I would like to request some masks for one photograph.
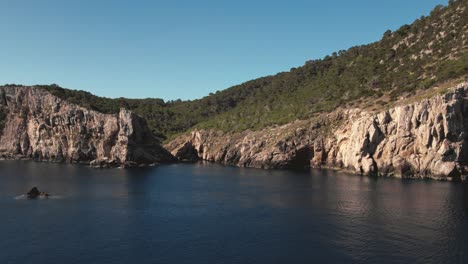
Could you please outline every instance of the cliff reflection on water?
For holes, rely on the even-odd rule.
[[[140,169],[92,169],[85,166],[17,161],[0,161],[0,209],[4,212],[0,220],[0,263],[23,263],[33,258],[39,263],[127,263],[135,261],[139,263],[294,263],[315,262],[340,263],[461,263],[467,262],[468,242],[468,189],[466,184],[442,182],[360,177],[332,171],[313,170],[307,171],[266,170],[226,167],[209,164],[182,164]],[[47,200],[18,200],[12,199],[25,192],[32,185],[62,198]]]

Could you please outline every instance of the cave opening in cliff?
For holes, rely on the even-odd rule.
[[[292,158],[290,163],[290,167],[294,169],[299,169],[310,168],[310,160],[312,159],[313,155],[313,150],[309,147],[304,147],[297,150],[296,151],[294,158]]]

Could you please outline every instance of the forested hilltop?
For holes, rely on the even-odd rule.
[[[449,80],[467,79],[468,73],[468,9],[468,0],[449,1],[448,6],[436,6],[429,16],[417,19],[410,25],[404,25],[394,32],[386,31],[380,41],[336,52],[322,59],[308,61],[302,66],[271,76],[264,77],[244,83],[193,101],[173,101],[165,102],[160,99],[131,99],[121,98],[113,99],[94,96],[87,92],[64,89],[54,85],[40,86],[55,95],[76,104],[106,113],[117,113],[121,107],[129,109],[146,118],[154,134],[162,140],[195,127],[200,128],[211,128],[227,131],[242,131],[248,129],[254,130],[276,124],[282,124],[298,119],[308,118],[318,113],[330,111],[339,107],[353,106],[366,107],[372,104],[383,106],[390,105],[400,97],[407,96]]]

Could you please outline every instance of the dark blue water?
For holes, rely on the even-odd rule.
[[[95,169],[74,165],[0,161],[0,263],[237,263],[468,263],[468,189],[466,184],[429,181],[404,181],[396,179],[375,179],[328,171],[273,171],[225,167],[214,165],[174,165],[140,169]],[[18,196],[33,186],[54,194],[56,198],[45,200],[25,200]]]

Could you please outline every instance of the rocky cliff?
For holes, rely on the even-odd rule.
[[[149,164],[172,161],[173,157],[155,141],[144,119],[129,111],[122,109],[118,115],[103,114],[67,102],[54,96],[42,89],[34,87],[5,87],[0,87],[0,157],[6,159],[15,159],[22,158],[42,161],[71,162],[89,163],[94,166],[132,166],[140,164]]]
[[[321,167],[339,169],[367,175],[448,179],[446,180],[467,180],[467,172],[466,168],[468,153],[466,144],[468,132],[468,83],[463,83],[443,93],[412,103],[396,106],[389,109],[375,112],[364,111],[360,109],[343,109],[321,117],[303,121],[297,121],[283,126],[271,127],[258,131],[248,131],[233,134],[203,130],[179,137],[168,143],[165,147],[181,160],[194,160],[199,159],[231,165],[264,168]]]

